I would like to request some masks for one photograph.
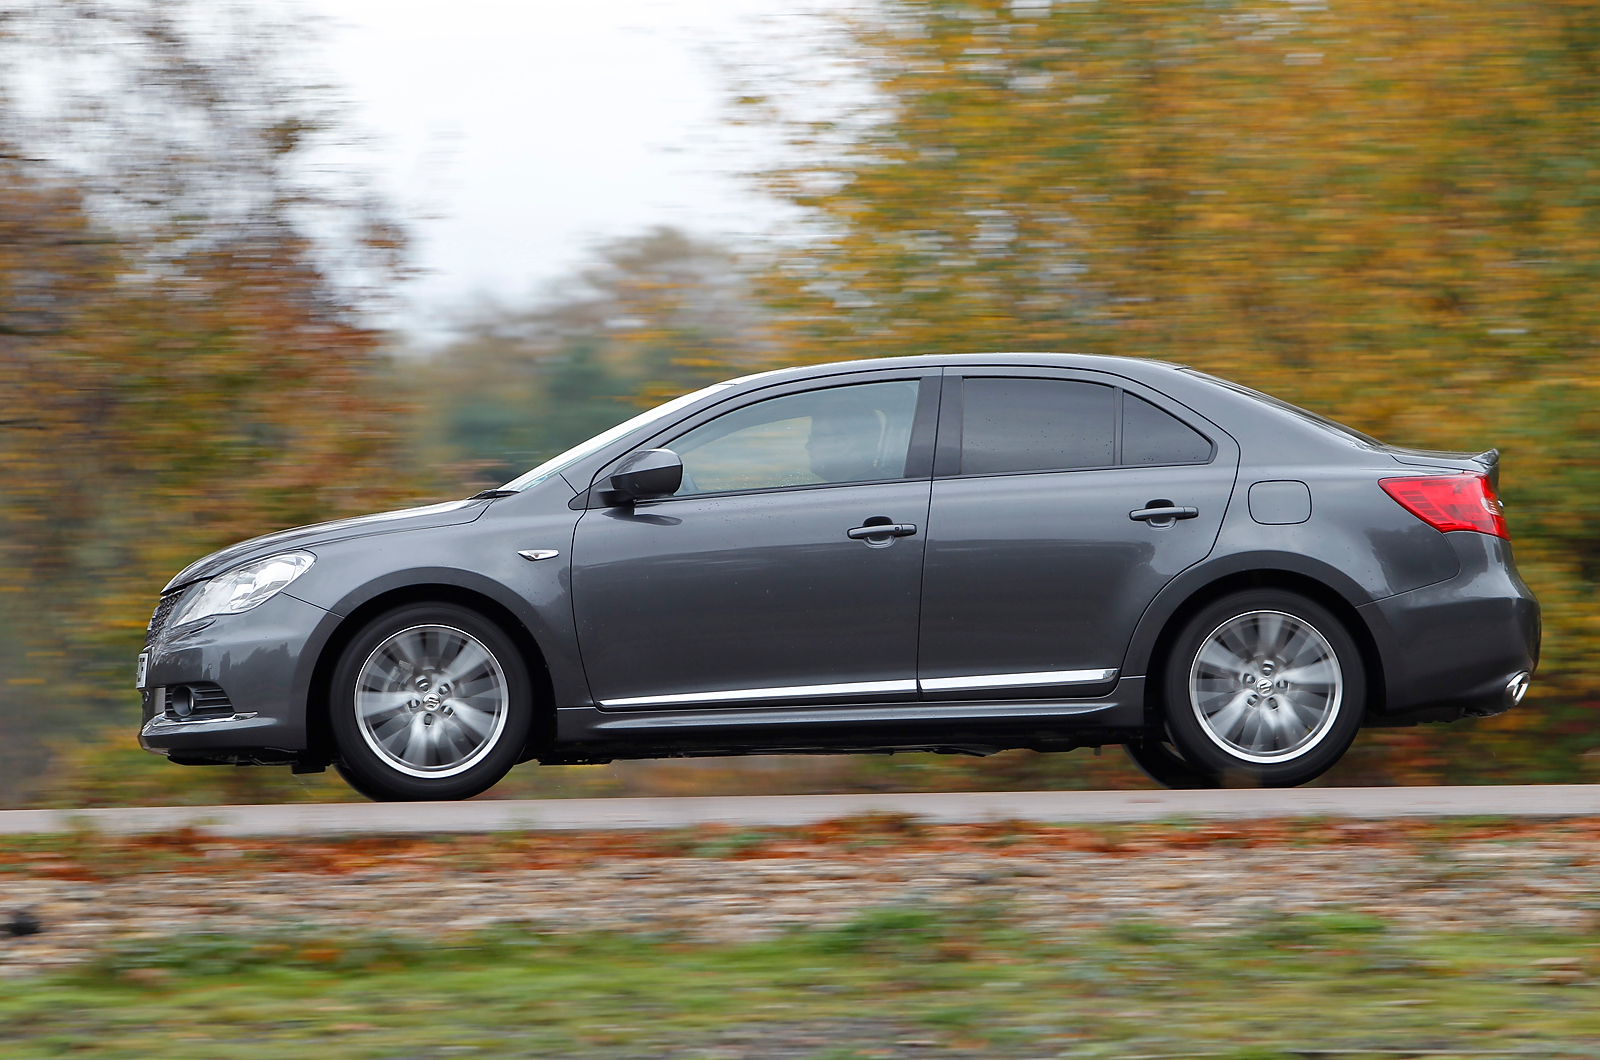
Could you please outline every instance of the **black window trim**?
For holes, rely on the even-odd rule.
[[[1163,402],[1151,399],[1154,393],[1146,388],[1128,387],[1120,376],[1091,378],[1079,373],[1029,366],[1009,367],[997,365],[946,368],[940,403],[933,472],[934,479],[959,478],[973,479],[1014,476],[1210,465],[1217,459],[1221,448],[1210,432],[1199,428],[1189,419],[1176,413]],[[960,468],[963,442],[964,385],[966,378],[1048,379],[1112,387],[1114,392],[1113,401],[1114,430],[1113,463],[1086,467],[1039,469],[1004,472],[963,473]],[[1211,448],[1206,460],[1154,464],[1130,464],[1123,461],[1123,395],[1129,393],[1178,420],[1208,442]]]

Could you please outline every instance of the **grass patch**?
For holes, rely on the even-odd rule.
[[[766,944],[716,945],[616,934],[553,936],[511,928],[448,943],[396,937],[360,938],[290,931],[251,937],[201,935],[128,941],[70,974],[9,980],[0,995],[0,1059],[79,1055],[95,1057],[254,1060],[304,1054],[326,1059],[445,1057],[748,1057],[768,1060],[903,1056],[1072,1057],[1168,1056],[1283,1057],[1327,1050],[1513,1052],[1523,1056],[1589,1056],[1600,1035],[1600,1000],[1570,973],[1600,958],[1600,938],[1401,934],[1370,918],[1341,913],[1282,918],[1225,934],[1167,929],[1131,918],[1076,939],[1044,941],[1026,935],[1019,911],[979,906],[957,914],[907,905],[873,910],[833,929],[793,932]]]

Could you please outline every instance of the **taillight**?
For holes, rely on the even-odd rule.
[[[1465,473],[1461,474],[1383,479],[1380,486],[1403,507],[1439,531],[1475,531],[1503,538],[1508,536],[1500,505],[1486,476],[1480,474]]]

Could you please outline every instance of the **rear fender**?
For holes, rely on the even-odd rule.
[[[1193,567],[1176,577],[1154,598],[1139,622],[1123,662],[1123,675],[1158,678],[1168,644],[1187,617],[1216,597],[1247,588],[1270,586],[1299,591],[1325,605],[1345,620],[1362,651],[1369,673],[1372,705],[1381,710],[1384,687],[1381,656],[1358,607],[1373,600],[1370,594],[1351,578],[1328,564],[1298,554],[1282,552],[1249,552],[1220,557]],[[1147,680],[1148,701],[1152,706],[1161,693],[1160,680]]]

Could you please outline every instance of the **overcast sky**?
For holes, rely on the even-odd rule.
[[[706,51],[720,41],[752,39],[755,17],[780,8],[773,0],[609,0],[603,3],[534,0],[303,0],[331,20],[326,61],[357,102],[357,120],[380,138],[375,153],[402,204],[438,215],[418,225],[418,259],[428,273],[413,286],[409,325],[426,331],[437,325],[439,309],[480,292],[515,300],[575,264],[596,238],[624,235],[664,222],[709,235],[756,232],[778,215],[776,207],[749,193],[735,175],[757,152],[719,125],[721,76]]]

